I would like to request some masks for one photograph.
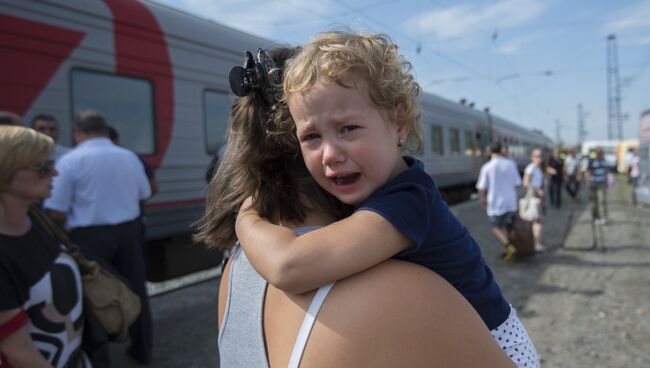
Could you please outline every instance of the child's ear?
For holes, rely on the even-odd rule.
[[[401,102],[396,105],[394,112],[394,121],[398,128],[398,134],[400,134],[405,140],[409,133],[410,133],[410,129],[411,125],[409,123],[406,119],[405,114],[405,105]]]

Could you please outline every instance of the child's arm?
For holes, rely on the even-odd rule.
[[[379,263],[408,248],[413,243],[389,222],[376,213],[369,211],[359,211],[344,219],[319,229],[298,236],[290,229],[283,226],[275,225],[260,217],[258,213],[249,207],[250,202],[246,200],[237,218],[236,231],[240,242],[248,258],[258,273],[274,286],[280,289],[295,293],[302,293],[362,271]]]

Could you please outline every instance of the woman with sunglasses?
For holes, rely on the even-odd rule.
[[[54,147],[53,139],[32,129],[16,126],[0,126],[0,367],[86,367],[90,365],[81,350],[83,320],[81,278],[75,261],[63,248],[28,212],[30,205],[50,196],[53,176],[57,175],[50,157]]]

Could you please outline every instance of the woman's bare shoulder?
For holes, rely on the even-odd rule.
[[[396,366],[423,367],[508,367],[512,364],[495,342],[486,326],[471,306],[456,290],[437,274],[421,266],[408,262],[389,260],[368,270],[343,280],[338,281],[323,305],[309,340],[303,359],[306,367],[346,366],[363,367],[392,367]]]

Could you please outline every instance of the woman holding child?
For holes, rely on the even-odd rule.
[[[489,336],[487,326],[513,362],[532,367],[539,365],[534,347],[512,309],[503,298],[468,231],[452,216],[420,162],[410,157],[402,158],[402,149],[418,147],[420,138],[418,97],[419,89],[408,70],[410,65],[397,54],[397,47],[384,36],[329,33],[318,36],[290,61],[285,74],[283,105],[267,97],[269,114],[257,109],[263,125],[245,138],[235,125],[253,123],[254,114],[237,115],[242,103],[255,103],[255,95],[240,99],[234,105],[229,148],[224,161],[246,165],[240,178],[227,174],[236,170],[233,165],[223,164],[211,186],[208,209],[201,233],[204,240],[220,240],[213,235],[233,226],[236,214],[231,205],[249,195],[237,218],[237,234],[247,254],[235,249],[230,277],[222,286],[221,293],[231,293],[222,313],[220,344],[222,353],[230,357],[233,349],[225,348],[231,335],[230,314],[249,293],[237,293],[235,269],[251,264],[269,283],[262,319],[270,366],[285,364],[313,292],[299,295],[281,292],[274,287],[300,293],[319,287],[316,299],[324,299],[331,285],[321,287],[337,280],[321,311],[309,311],[318,317],[303,355],[299,349],[297,361],[307,366],[507,366],[512,364]],[[230,184],[252,182],[243,178],[257,173],[259,179],[227,206],[217,197]],[[283,148],[282,155],[294,158],[287,167],[275,167],[262,158],[275,151],[273,145]],[[268,206],[269,198],[294,197],[292,212],[281,206]],[[274,191],[258,172],[265,170],[285,182]],[[253,142],[252,136],[266,142],[249,153],[241,141]],[[290,229],[298,225],[328,225],[321,228]],[[351,207],[353,212],[335,211],[342,203]],[[454,286],[456,290],[427,268],[437,272]],[[280,315],[290,321],[280,327]],[[262,301],[266,283],[260,282]],[[385,261],[392,257],[409,262]]]

